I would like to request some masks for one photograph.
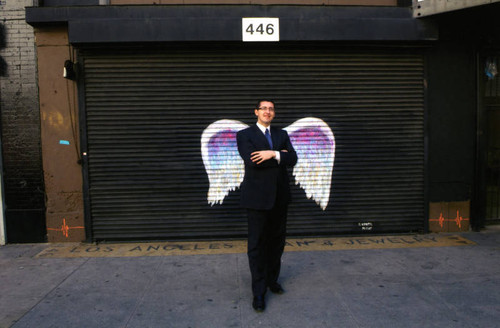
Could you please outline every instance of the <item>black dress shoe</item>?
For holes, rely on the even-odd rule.
[[[270,291],[275,294],[280,294],[280,295],[284,293],[285,292],[281,285],[277,283],[273,284],[274,285],[269,286]]]
[[[254,296],[252,305],[255,311],[258,312],[263,312],[265,309],[265,300],[264,296]]]

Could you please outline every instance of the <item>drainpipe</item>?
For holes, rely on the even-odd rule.
[[[4,211],[4,203],[3,180],[3,168],[2,147],[1,134],[2,136],[1,125],[0,128],[0,245],[5,245],[6,241],[6,229]],[[5,40],[5,30],[3,24],[0,23],[0,50],[5,48],[6,44]],[[0,55],[0,77],[6,75],[7,65],[3,58]],[[1,103],[2,105],[1,98],[1,87],[0,90],[0,114],[1,112]]]
[[[6,229],[4,211],[4,198],[3,177],[3,166],[2,147],[1,130],[1,126],[0,128],[0,245],[5,245],[6,243]],[[1,111],[1,100],[0,102],[0,113]],[[1,88],[0,90],[0,100],[1,98]],[[0,71],[0,77],[2,74],[1,73]]]

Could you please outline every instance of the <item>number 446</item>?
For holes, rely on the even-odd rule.
[[[265,33],[269,35],[275,34],[274,33],[274,25],[272,24],[267,24],[265,28],[264,29],[264,24],[259,24],[255,30],[254,28],[254,24],[249,24],[246,30],[246,32],[251,34],[252,35],[255,33],[259,33],[262,35]]]

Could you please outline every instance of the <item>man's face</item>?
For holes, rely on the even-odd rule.
[[[259,108],[255,109],[255,115],[257,116],[258,120],[259,123],[266,127],[270,125],[275,116],[274,104],[271,102],[266,101],[262,101],[260,104]]]

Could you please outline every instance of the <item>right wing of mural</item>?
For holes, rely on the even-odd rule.
[[[209,190],[207,196],[207,200],[210,205],[221,204],[226,196],[232,191],[239,187],[244,178],[244,163],[238,152],[236,138],[236,133],[249,126],[239,121],[233,120],[218,120],[207,127],[203,132],[201,139],[201,151],[204,164],[209,180]]]
[[[308,198],[314,200],[325,211],[329,201],[331,182],[335,153],[335,142],[333,133],[327,124],[319,118],[308,117],[296,121],[285,129],[288,133],[292,144],[297,153],[298,160],[293,170],[296,182],[304,189]]]

